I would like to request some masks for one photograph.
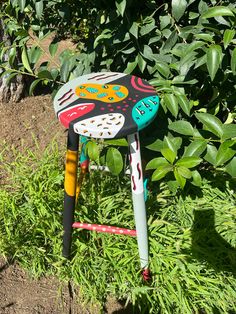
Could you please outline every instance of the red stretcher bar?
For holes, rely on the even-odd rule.
[[[85,229],[98,232],[115,234],[124,235],[136,236],[136,230],[133,230],[122,228],[112,226],[102,225],[93,224],[87,223],[76,222],[71,226],[74,228],[78,228]]]

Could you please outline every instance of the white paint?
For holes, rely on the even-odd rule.
[[[125,121],[125,118],[123,114],[119,113],[108,113],[82,120],[74,124],[74,132],[85,136],[96,138],[114,138],[123,126]]]

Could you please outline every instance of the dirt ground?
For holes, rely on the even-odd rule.
[[[77,314],[100,313],[98,308],[86,307],[79,303],[78,289],[72,288],[70,284],[64,285],[60,292],[58,288],[60,285],[56,278],[50,277],[45,277],[38,280],[33,280],[15,263],[9,265],[4,259],[0,257],[0,314]],[[0,145],[1,149],[6,145],[14,145],[15,148],[23,152],[28,148],[33,149],[36,141],[41,149],[43,150],[53,138],[57,140],[60,145],[66,145],[66,131],[59,123],[54,113],[51,97],[50,95],[24,98],[20,103],[0,104]],[[124,309],[123,305],[110,298],[102,312],[110,314],[127,313],[132,313],[132,309],[128,308]]]

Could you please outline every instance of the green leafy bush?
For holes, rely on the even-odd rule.
[[[5,2],[1,16],[5,21],[7,30],[15,39],[11,47],[1,47],[1,56],[7,50],[10,56],[8,61],[0,64],[10,79],[19,72],[35,78],[29,90],[32,94],[38,83],[48,84],[55,92],[59,85],[77,76],[94,71],[112,70],[135,74],[147,79],[156,89],[161,98],[161,108],[156,119],[148,130],[141,134],[145,146],[155,153],[147,165],[147,170],[153,170],[152,180],[166,179],[172,189],[183,188],[188,181],[195,185],[201,186],[201,174],[202,170],[227,172],[232,177],[236,177],[236,131],[235,118],[236,114],[235,97],[236,52],[235,43],[236,5],[230,1],[224,0],[219,3],[213,0],[201,1],[154,1],[117,0],[107,4],[102,0],[94,2],[85,1],[77,12],[75,1],[52,1],[14,0]],[[49,33],[58,29],[58,23],[70,32],[73,37],[77,32],[68,25],[74,18],[76,27],[85,19],[86,29],[79,51],[64,51],[55,63],[55,56],[58,46],[55,40],[50,44],[48,61],[36,66],[42,52],[39,41]],[[111,164],[115,154],[119,154],[113,149],[103,155],[102,161]],[[31,47],[26,44],[32,31],[38,38]],[[20,48],[23,63],[15,65],[14,61],[15,55]],[[119,169],[123,168],[123,162],[119,155]],[[112,142],[119,146],[119,142]],[[96,161],[100,160],[96,154]]]

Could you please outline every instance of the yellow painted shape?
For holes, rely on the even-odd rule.
[[[70,196],[74,196],[76,195],[77,175],[78,155],[77,151],[75,151],[67,150],[66,157],[65,177],[65,182],[64,186],[66,193]]]
[[[118,102],[126,98],[129,94],[128,89],[124,86],[120,85],[108,84],[96,84],[87,83],[80,85],[75,88],[75,93],[79,98],[86,99],[92,99],[97,100],[108,103],[113,103]]]
[[[81,167],[81,170],[79,178],[76,189],[76,202],[77,202],[81,189],[84,178],[87,171],[87,168],[85,168]]]

